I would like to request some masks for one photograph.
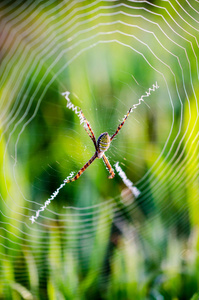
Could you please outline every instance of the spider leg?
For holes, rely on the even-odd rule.
[[[95,153],[91,158],[80,170],[77,174],[77,175],[72,178],[65,181],[63,182],[67,182],[65,183],[76,181],[82,174],[90,165],[97,157],[97,152],[95,152]]]
[[[115,174],[114,171],[111,166],[109,162],[107,157],[105,155],[104,153],[102,157],[105,164],[108,169],[110,174],[111,174],[108,178],[110,179],[114,178]]]
[[[84,115],[82,111],[80,111],[82,116],[84,120],[84,128],[89,136],[93,142],[96,150],[97,150],[97,145],[95,136],[93,131],[88,121]]]
[[[123,120],[123,121],[118,127],[115,133],[111,136],[110,140],[112,141],[113,139],[118,133],[124,124],[125,122],[132,110],[132,108],[130,108],[128,112],[127,113],[127,114]]]

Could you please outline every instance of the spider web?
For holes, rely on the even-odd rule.
[[[156,228],[154,224],[161,224],[162,235],[165,239],[173,230],[188,237],[192,227],[198,226],[199,193],[198,182],[198,81],[199,77],[198,60],[198,2],[158,1],[111,1],[25,1],[1,1],[1,62],[0,147],[1,155],[0,212],[1,216],[0,271],[1,281],[8,284],[21,295],[30,290],[30,296],[34,295],[37,289],[46,290],[46,275],[52,287],[58,285],[67,277],[69,284],[63,295],[69,295],[75,293],[84,294],[83,284],[79,287],[79,273],[85,278],[88,288],[98,275],[102,287],[110,276],[111,261],[119,262],[121,253],[117,253],[118,241],[124,240],[119,250],[125,252],[127,245],[132,253],[137,252],[141,241],[154,235]],[[63,181],[72,172],[76,173],[94,154],[94,147],[75,113],[66,107],[65,91],[70,91],[72,103],[83,111],[97,138],[103,132],[114,133],[130,107],[135,108],[107,152],[111,165],[120,168],[114,179],[107,179],[108,173],[101,160],[96,160],[76,182],[63,185]],[[157,82],[159,88],[146,97],[138,107],[139,99]],[[29,219],[46,204],[36,221],[32,224]],[[134,186],[140,191],[139,195],[132,192]],[[120,176],[122,173],[128,181],[126,185]],[[57,281],[49,274],[57,274]],[[154,245],[148,245],[151,252]],[[47,198],[54,201],[46,203]]]

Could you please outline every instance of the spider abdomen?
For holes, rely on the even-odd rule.
[[[110,137],[108,133],[106,132],[104,133],[102,133],[99,137],[97,141],[98,153],[98,158],[101,158],[104,152],[107,151],[110,145]]]

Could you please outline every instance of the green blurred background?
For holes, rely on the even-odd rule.
[[[198,4],[189,2],[144,1],[1,1],[0,7],[2,23],[1,28],[0,155],[0,299],[198,299],[199,282],[198,229],[199,218],[198,141],[198,20]],[[128,177],[141,192],[137,200],[124,184],[118,174],[111,181],[102,160],[96,160],[77,181],[67,184],[32,225],[29,219],[46,201],[72,171],[77,172],[94,154],[94,147],[75,113],[66,107],[66,99],[60,94],[70,90],[70,100],[81,109],[90,123],[97,139],[102,132],[113,134],[127,112],[157,81],[159,88],[143,101],[130,116],[107,152],[112,167],[118,161]]]

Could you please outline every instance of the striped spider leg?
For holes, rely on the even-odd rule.
[[[69,183],[67,182],[72,182],[77,180],[82,174],[91,164],[97,157],[97,150],[95,153],[91,158],[79,171],[74,177],[65,181],[65,182]]]
[[[103,154],[102,158],[106,166],[107,167],[110,174],[111,175],[107,178],[111,179],[114,178],[115,174],[113,169],[110,164],[107,157],[106,158],[105,154]]]
[[[84,128],[93,142],[96,150],[97,152],[97,145],[95,136],[93,131],[88,121],[84,115],[81,109],[80,112],[84,120]]]
[[[81,109],[80,112],[84,120],[84,128],[91,139],[92,140],[96,150],[95,154],[89,160],[79,171],[74,177],[65,181],[66,182],[72,182],[77,180],[82,174],[90,165],[98,156],[97,155],[97,145],[95,136],[93,131],[89,123],[83,113]]]
[[[120,130],[123,126],[129,115],[132,111],[132,108],[130,108],[128,112],[127,113],[127,114],[123,120],[119,125],[115,133],[111,136],[110,140],[112,141],[114,137],[118,134]]]

